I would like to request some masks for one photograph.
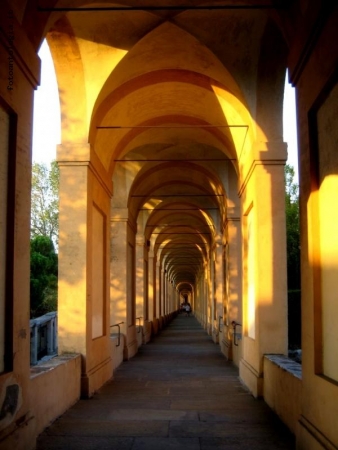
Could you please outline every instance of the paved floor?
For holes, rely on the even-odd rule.
[[[80,401],[39,436],[37,450],[214,450],[237,450],[286,450],[295,449],[293,437],[263,401],[255,399],[244,390],[238,379],[238,370],[227,362],[219,349],[194,318],[180,315],[150,343],[141,347],[137,355],[117,369],[113,380],[105,385],[92,399]]]

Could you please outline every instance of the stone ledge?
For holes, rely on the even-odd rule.
[[[80,357],[80,354],[76,353],[72,353],[70,354],[65,354],[53,357],[47,361],[42,362],[37,365],[33,366],[31,366],[30,371],[30,377],[31,379],[43,373],[45,373],[51,371],[59,366],[63,364],[65,364],[71,360]]]
[[[298,363],[284,355],[272,354],[265,354],[264,357],[279,367],[284,370],[301,380],[302,378],[302,367],[300,363]]]

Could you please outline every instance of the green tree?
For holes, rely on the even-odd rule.
[[[37,317],[51,311],[55,311],[57,308],[57,294],[58,260],[52,240],[48,237],[44,236],[37,236],[31,240],[31,266],[30,287],[31,309],[31,317]]]
[[[32,172],[31,208],[31,238],[39,236],[45,236],[52,240],[55,246],[57,246],[58,240],[58,209],[59,187],[59,170],[56,161],[52,161],[49,169],[45,164],[33,163]]]
[[[287,251],[287,263],[288,289],[291,290],[300,289],[300,238],[299,215],[299,187],[294,181],[295,172],[293,166],[286,164],[285,168],[286,212]]]
[[[287,164],[285,167],[285,188],[286,210],[287,253],[287,266],[288,288],[288,333],[289,349],[301,348],[301,306],[300,251],[300,237],[299,214],[299,187],[294,181],[295,172],[293,167]]]

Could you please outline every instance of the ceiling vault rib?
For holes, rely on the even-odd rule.
[[[190,247],[183,247],[179,246],[182,244],[178,244],[174,246],[160,246],[157,248],[162,249],[168,250],[171,249],[187,250],[191,250],[192,249],[191,246],[196,246],[196,245],[200,246],[204,246],[208,245],[204,243],[199,243],[194,242],[190,243],[186,243],[183,245],[190,245]]]
[[[151,234],[157,235],[155,234],[160,235],[164,234],[173,235],[200,235],[213,234],[210,232],[195,232],[197,233],[181,232],[177,233],[173,232],[154,232]]]
[[[119,11],[124,11],[128,12],[135,11],[192,11],[196,10],[197,11],[201,10],[205,11],[220,10],[264,10],[285,9],[289,6],[281,3],[277,5],[271,4],[249,4],[237,5],[233,4],[229,5],[212,5],[208,6],[204,5],[198,5],[194,6],[188,5],[180,5],[174,6],[170,5],[154,6],[156,5],[144,6],[132,6],[128,7],[122,6],[96,7],[44,7],[37,4],[37,12],[79,12],[112,11],[110,12]]]
[[[222,197],[225,195],[221,194],[168,194],[158,195],[154,194],[153,196],[157,198],[162,198],[181,197]],[[132,198],[146,198],[150,197],[150,195],[131,195]]]
[[[145,125],[123,126],[96,126],[96,129],[104,130],[107,129],[135,129],[133,128],[140,129],[193,129],[216,128],[249,128],[249,126],[247,125],[231,124],[233,125],[218,125],[202,124],[200,125],[162,125],[164,126],[158,125]]]
[[[152,210],[161,211],[200,211],[201,209],[206,210],[217,210],[220,208],[208,208],[204,207],[204,208],[164,208],[140,208],[140,211],[154,211]]]
[[[148,224],[150,225],[146,225],[146,227],[152,227],[156,228],[163,227],[161,228],[172,227],[185,227],[190,228],[194,227],[192,225],[180,224]],[[210,227],[214,228],[214,225],[204,224],[206,225],[199,225],[199,227]]]
[[[216,161],[214,162],[225,161],[223,162],[232,161],[237,161],[237,158],[220,158],[216,159],[146,159],[148,160],[142,159],[119,160],[121,159],[114,160],[114,162],[122,162],[126,163],[131,162],[211,162]]]
[[[194,259],[194,256],[172,256],[172,257],[174,260],[179,259],[186,259],[190,261],[193,257]]]

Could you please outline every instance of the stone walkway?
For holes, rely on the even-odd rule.
[[[263,401],[254,399],[240,384],[237,369],[227,362],[219,349],[194,318],[179,315],[150,343],[141,347],[138,354],[128,362],[124,362],[115,372],[114,379],[106,384],[91,400],[81,400],[61,417],[38,438],[37,450],[209,450],[237,450],[295,450],[294,438]]]

